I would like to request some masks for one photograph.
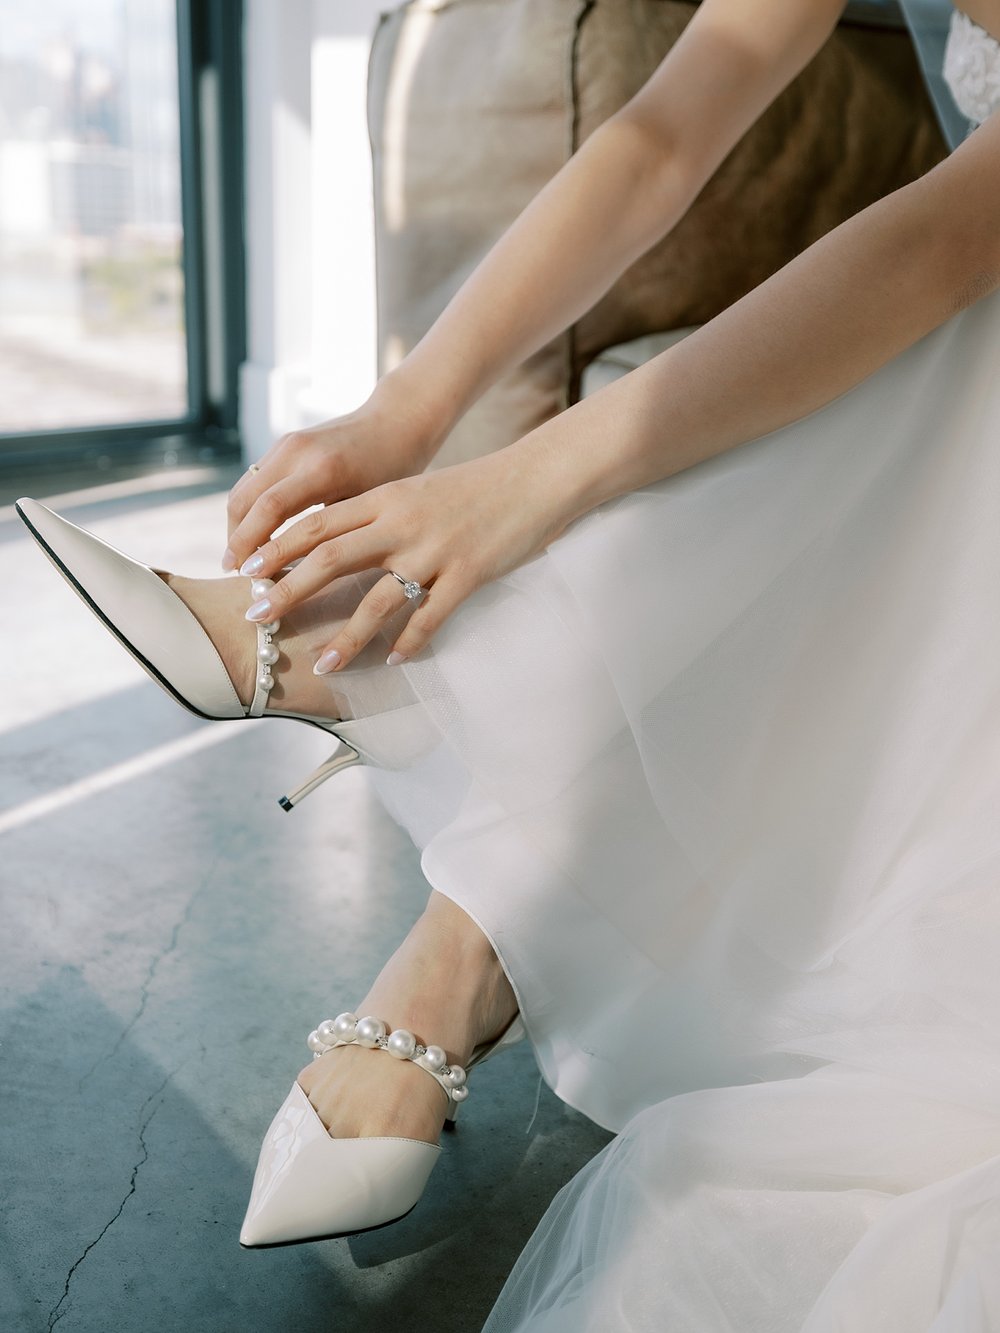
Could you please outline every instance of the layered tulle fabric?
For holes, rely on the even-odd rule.
[[[1000,1165],[996,1111],[922,1094],[910,1083],[838,1064],[803,1077],[677,1096],[642,1113],[561,1193],[548,1211],[505,1288],[486,1331],[655,1330],[677,1333],[995,1333],[1000,1305]]]
[[[489,1330],[640,1330],[961,1333],[1000,1328],[1000,540],[1000,296],[961,313],[848,394],[805,420],[598,508],[577,522],[541,556],[470,598],[404,673],[429,720],[423,757],[373,776],[383,801],[415,838],[429,882],[463,906],[492,938],[515,988],[543,1074],[559,1096],[620,1136],[557,1198],[502,1294]],[[339,682],[364,715],[365,672]]]

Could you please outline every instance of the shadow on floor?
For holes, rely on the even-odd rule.
[[[0,1288],[0,1323],[6,1329],[120,1330],[335,1330],[346,1333],[392,1328],[449,1332],[479,1327],[521,1246],[554,1190],[597,1145],[587,1124],[546,1095],[530,1135],[524,1133],[533,1100],[532,1062],[526,1051],[505,1058],[505,1068],[480,1073],[475,1114],[445,1141],[445,1152],[419,1208],[396,1226],[348,1240],[254,1252],[241,1251],[236,1239],[249,1185],[248,1154],[256,1139],[242,1116],[227,1117],[228,1077],[211,1087],[216,1035],[172,1027],[165,1041],[157,1043],[155,1024],[142,1024],[145,1041],[123,1036],[120,1018],[101,1005],[76,968],[62,967],[6,1017],[6,1048],[38,1054],[11,1063],[4,1095],[8,1145]],[[197,1100],[185,1092],[186,1085],[198,1088]]]

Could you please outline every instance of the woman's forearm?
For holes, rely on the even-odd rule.
[[[486,389],[588,310],[604,294],[621,272],[669,230],[688,208],[700,183],[666,157],[652,133],[627,118],[612,117],[595,131],[498,240],[417,345],[389,377],[420,398],[434,422],[438,443]]]
[[[834,26],[845,0],[704,0],[678,41],[638,93],[585,141],[494,245],[414,349],[387,377],[389,395],[420,407],[438,444],[485,389],[589,310],[621,274],[679,221],[726,155],[767,106],[816,53]]]
[[[962,308],[1000,285],[1000,117],[995,117],[930,174],[882,200],[834,230],[744,298],[674,347],[565,411],[510,447],[518,463],[541,469],[540,482],[564,497],[571,519],[609,498],[641,487],[806,416],[841,395]]]

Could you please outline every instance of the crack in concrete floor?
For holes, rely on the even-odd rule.
[[[195,905],[213,881],[222,857],[218,856],[195,891],[191,894],[183,911],[173,927],[167,944],[152,957],[145,976],[140,986],[140,998],[137,1008],[116,1039],[110,1050],[101,1055],[80,1077],[77,1084],[77,1092],[82,1092],[85,1084],[102,1065],[113,1060],[144,1015],[156,975],[162,962],[177,950],[181,930],[189,923]]]
[[[162,1098],[153,1106],[148,1115],[142,1115],[154,1100],[160,1096],[181,1065],[167,1073],[159,1085],[146,1099],[140,1108],[140,1122],[138,1140],[140,1155],[138,1161],[133,1165],[128,1188],[117,1209],[98,1234],[84,1249],[70,1267],[65,1278],[62,1294],[49,1313],[46,1333],[50,1333],[69,1310],[62,1307],[69,1301],[71,1283],[77,1271],[90,1253],[101,1241],[114,1224],[121,1216],[129,1199],[136,1193],[139,1171],[148,1159],[149,1153],[145,1138],[146,1132],[162,1103]]]
[[[195,905],[213,881],[222,857],[218,856],[186,903],[184,909],[172,927],[169,940],[151,959],[140,988],[140,999],[135,1011],[118,1036],[110,1050],[101,1055],[80,1078],[77,1085],[78,1093],[99,1067],[115,1058],[129,1035],[141,1020],[146,1010],[157,973],[162,962],[177,950],[181,931],[190,921]],[[163,1101],[159,1101],[143,1119],[146,1108],[158,1097],[185,1062],[183,1061],[170,1071],[143,1103],[139,1111],[140,1122],[138,1141],[140,1156],[132,1168],[129,1185],[117,1209],[95,1238],[89,1242],[67,1271],[61,1296],[49,1313],[46,1331],[50,1333],[68,1311],[63,1308],[68,1300],[73,1277],[83,1262],[121,1216],[128,1201],[136,1192],[139,1171],[149,1157],[145,1134]],[[202,1043],[202,1056],[206,1050]]]

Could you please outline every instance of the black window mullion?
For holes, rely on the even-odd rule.
[[[205,416],[204,336],[203,245],[201,225],[200,148],[200,118],[197,99],[198,86],[192,25],[191,0],[177,0],[177,32],[182,233],[183,237],[184,309],[186,339],[188,405],[191,421],[201,423]]]
[[[246,356],[246,298],[244,220],[245,216],[242,34],[243,0],[215,0],[208,7],[209,40],[219,78],[219,102],[221,131],[219,171],[222,208],[221,260],[223,271],[223,357],[225,392],[223,403],[216,409],[217,425],[224,430],[235,431],[238,427],[238,396],[240,368]]]

